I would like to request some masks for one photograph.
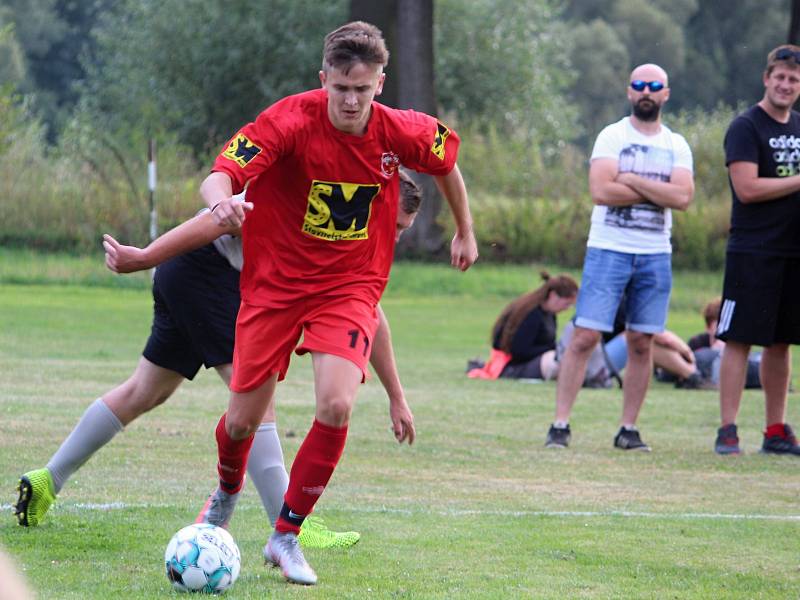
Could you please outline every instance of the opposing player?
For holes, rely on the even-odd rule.
[[[382,89],[388,54],[381,32],[372,25],[354,21],[326,35],[320,79],[323,88],[284,98],[233,135],[200,188],[217,224],[242,227],[244,259],[241,282],[242,302],[237,322],[231,401],[216,430],[219,484],[200,513],[199,519],[216,524],[229,520],[240,493],[254,435],[265,412],[272,409],[275,386],[286,374],[292,352],[311,353],[315,379],[316,417],[296,456],[280,515],[264,550],[265,559],[280,567],[290,581],[312,585],[318,580],[298,545],[297,533],[326,487],[344,449],[351,410],[375,342],[378,323],[377,303],[387,283],[395,239],[397,165],[434,175],[452,211],[457,229],[451,245],[451,264],[465,271],[478,257],[464,182],[456,165],[458,136],[432,117],[412,111],[393,110],[373,101]],[[248,183],[247,198],[255,206],[245,219],[244,207],[231,197]]]
[[[241,239],[228,234],[220,235],[225,229],[214,226],[219,237],[208,245],[162,263],[156,271],[153,290],[155,312],[151,335],[135,372],[127,381],[94,402],[44,468],[28,472],[20,478],[15,514],[21,526],[36,526],[40,523],[70,476],[126,426],[139,416],[166,401],[184,379],[193,379],[201,365],[215,368],[227,386],[230,382],[235,322],[239,306],[239,273],[242,263]],[[268,411],[255,436],[253,457],[247,469],[273,525],[278,516],[288,481],[273,411]],[[415,435],[413,421],[396,368],[388,323],[380,310],[379,340],[371,361],[390,398],[390,414],[395,435],[399,442],[413,442]],[[106,243],[108,268],[121,273],[153,267],[164,259],[159,253],[185,226],[180,226],[144,249],[121,245],[107,235]],[[304,546],[318,548],[345,547],[356,543],[361,536],[356,532],[332,532],[315,518],[304,524],[299,540]],[[396,237],[412,225],[420,206],[421,192],[408,175],[401,172],[400,201],[396,229]]]

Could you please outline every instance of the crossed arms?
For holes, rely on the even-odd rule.
[[[688,169],[677,167],[672,170],[669,183],[646,178],[629,172],[619,173],[617,160],[612,158],[598,158],[591,161],[589,176],[589,190],[594,203],[603,206],[627,206],[647,201],[662,207],[680,210],[686,210],[691,203],[694,193],[693,173]]]

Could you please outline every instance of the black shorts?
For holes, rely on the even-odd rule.
[[[723,298],[716,336],[723,340],[765,346],[777,343],[800,344],[800,258],[762,255],[728,252],[726,258]]]
[[[158,366],[175,371],[192,380],[202,364],[207,368],[232,363],[236,319],[240,303],[239,274],[213,246],[209,245],[165,262],[156,269],[153,286],[154,314],[151,333],[143,352],[145,358]]]
[[[529,361],[506,365],[500,375],[501,378],[539,379],[543,379],[543,374],[541,368],[541,363],[542,355],[539,355]]]

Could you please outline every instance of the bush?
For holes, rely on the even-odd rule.
[[[10,132],[0,166],[0,194],[3,198],[4,217],[0,224],[0,245],[77,252],[98,251],[103,233],[110,233],[122,241],[139,245],[147,243],[149,227],[145,143],[138,145],[141,151],[121,150],[99,133],[77,126],[62,137],[61,145],[55,148],[47,145],[43,124],[29,118]],[[159,186],[157,192],[159,228],[162,232],[194,214],[201,204],[196,190],[201,177],[187,150],[176,144],[167,142],[159,147]]]
[[[588,194],[588,153],[570,145],[563,145],[558,155],[543,155],[541,147],[514,136],[503,136],[496,129],[466,125],[459,128],[463,139],[459,162],[469,189],[474,220],[483,260],[554,262],[566,266],[581,266],[593,205]],[[693,152],[696,190],[693,205],[685,212],[673,211],[673,264],[678,268],[701,269],[719,269],[723,267],[730,215],[730,190],[724,160],[723,141],[725,132],[736,111],[725,106],[713,111],[693,111],[666,118],[669,127],[685,136]]]
[[[102,234],[108,232],[124,243],[142,245],[148,242],[149,211],[146,184],[146,138],[135,131],[125,143],[77,119],[65,130],[57,147],[47,145],[43,126],[28,116],[18,104],[0,101],[6,116],[1,122],[6,140],[0,165],[0,188],[5,210],[0,226],[0,245],[78,252],[98,251]],[[459,128],[463,141],[459,162],[467,182],[482,260],[520,262],[536,261],[578,267],[582,264],[592,206],[587,187],[587,155],[574,146],[562,145],[559,152],[549,152],[521,135],[505,135],[492,127],[467,124]],[[722,108],[710,113],[688,113],[669,120],[671,127],[685,135],[694,152],[696,175],[696,200],[686,213],[673,211],[674,266],[696,269],[720,269],[723,264],[729,217],[730,195],[721,142],[734,111]],[[202,204],[197,191],[205,171],[200,170],[190,150],[166,134],[158,139],[158,191],[159,231],[164,231],[192,216]]]

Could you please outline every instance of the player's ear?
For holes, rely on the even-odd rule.
[[[324,71],[325,70],[320,70],[319,73],[319,77],[321,85],[321,87],[325,88],[326,79],[326,75]]]
[[[378,84],[376,90],[375,96],[379,96],[382,92],[383,87],[385,79],[386,74],[382,72],[379,77]]]

